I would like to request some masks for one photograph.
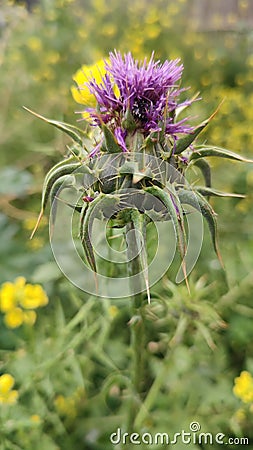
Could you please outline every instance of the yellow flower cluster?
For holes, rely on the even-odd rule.
[[[11,404],[9,405],[16,403],[18,396],[18,391],[12,389],[14,385],[15,381],[13,377],[9,374],[4,374],[0,376],[0,405],[3,404]]]
[[[16,328],[22,325],[23,323],[33,325],[36,320],[36,313],[34,309],[47,305],[48,301],[47,295],[41,286],[37,284],[34,285],[27,283],[25,277],[17,277],[13,283],[9,282],[4,282],[0,290],[0,310],[4,315],[4,321],[8,328]]]
[[[56,409],[60,416],[69,417],[67,418],[74,419],[77,415],[77,411],[75,403],[75,400],[71,397],[65,397],[62,395],[58,395],[55,400],[55,405]]]
[[[57,411],[60,416],[65,417],[69,419],[75,419],[78,413],[78,408],[81,401],[85,394],[84,388],[80,387],[81,388],[77,388],[73,395],[71,396],[66,397],[62,395],[58,395],[55,399],[54,401],[55,407]]]
[[[235,378],[235,384],[233,390],[234,394],[239,398],[245,403],[252,403],[253,401],[253,378],[249,372],[247,371],[242,371],[240,375],[240,376]]]

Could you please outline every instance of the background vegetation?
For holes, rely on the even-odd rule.
[[[250,1],[237,1],[237,14],[230,10],[225,15],[217,7],[210,11],[205,24],[199,21],[195,2],[183,0],[144,0],[120,2],[116,0],[41,0],[28,12],[24,6],[2,0],[0,13],[0,76],[1,98],[0,120],[1,262],[0,281],[2,285],[0,322],[0,375],[9,374],[12,378],[0,378],[0,450],[112,449],[108,436],[125,423],[128,405],[129,361],[129,338],[130,300],[100,300],[87,295],[70,284],[59,271],[50,249],[46,217],[34,240],[30,241],[29,236],[37,217],[43,178],[47,170],[64,155],[68,141],[62,134],[30,116],[22,109],[24,105],[50,118],[76,123],[78,107],[70,95],[72,76],[82,64],[90,64],[107,55],[110,50],[132,51],[135,57],[142,58],[153,50],[160,59],[181,57],[185,67],[183,85],[190,86],[189,95],[201,91],[202,101],[193,104],[192,115],[204,119],[224,100],[220,112],[200,140],[227,148],[252,158],[253,82],[252,30],[249,26]],[[225,273],[219,265],[207,234],[199,260],[190,278],[192,294],[191,299],[184,285],[174,286],[171,270],[152,290],[153,296],[147,338],[146,352],[149,356],[148,385],[159,378],[156,391],[140,421],[140,430],[172,433],[188,429],[191,422],[198,419],[202,431],[252,437],[253,402],[233,394],[234,379],[243,369],[253,374],[252,320],[253,266],[252,205],[253,165],[211,160],[215,187],[247,195],[244,199],[225,199],[211,200],[218,215],[220,246],[226,269]],[[35,304],[26,307],[30,298],[27,292],[37,288],[25,288],[25,280],[16,277],[25,277],[29,286],[41,285],[47,294],[48,301],[37,291]],[[14,304],[20,310],[7,319],[7,312],[13,312]],[[188,449],[201,448],[192,443]],[[26,311],[35,312],[28,317]],[[160,448],[151,445],[144,448]]]

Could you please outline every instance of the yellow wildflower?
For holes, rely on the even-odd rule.
[[[62,395],[58,395],[55,400],[54,402],[56,409],[59,414],[59,415],[67,417],[71,419],[75,418],[77,414],[77,411],[74,398],[70,397],[65,397]]]
[[[31,250],[35,251],[42,248],[45,244],[45,242],[43,238],[41,237],[34,237],[31,241],[30,239],[28,243],[27,241],[27,245]]]
[[[0,310],[5,313],[13,309],[17,304],[19,300],[19,299],[22,295],[22,291],[25,284],[25,278],[23,277],[17,277],[14,283],[8,282],[3,283],[2,287],[0,291]]]
[[[246,414],[244,409],[240,408],[241,409],[238,409],[234,415],[234,417],[238,423],[243,423],[246,417]]]
[[[1,376],[0,377],[0,404],[13,404],[17,401],[18,395],[18,391],[16,390],[11,390],[14,385],[15,381],[13,377],[9,374],[5,374]]]
[[[54,404],[56,409],[59,415],[68,419],[72,420],[76,417],[78,413],[78,409],[80,405],[81,404],[85,394],[85,392],[84,388],[80,386],[74,392],[71,396],[66,397],[60,394],[55,397]]]
[[[27,42],[27,45],[32,51],[37,52],[41,51],[42,49],[42,41],[37,37],[33,36],[29,38]]]
[[[152,39],[154,39],[158,37],[161,31],[161,30],[159,25],[154,23],[155,24],[150,25],[147,29],[147,33],[146,34],[147,38]]]
[[[9,282],[3,283],[3,284],[0,290],[0,311],[5,314],[4,319],[5,324],[10,328],[16,328],[24,323],[32,325],[36,322],[36,314],[33,309],[47,305],[48,301],[47,295],[41,286],[37,284],[34,285],[27,283],[24,277],[18,277],[13,283]]]
[[[47,305],[48,301],[48,298],[45,292],[40,285],[36,284],[37,285],[26,284],[24,288],[24,296],[20,302],[20,303],[23,308],[29,309],[38,308],[38,307]]]
[[[16,303],[15,293],[15,289],[14,284],[13,284],[9,282],[5,282],[2,286],[0,300],[0,310],[5,313],[9,311],[15,307]]]
[[[30,418],[31,422],[33,422],[35,424],[40,424],[41,422],[41,417],[39,415],[35,414],[33,415],[31,415]]]
[[[56,408],[59,413],[64,414],[66,413],[67,409],[67,402],[64,396],[63,395],[59,395],[55,398],[54,403]]]
[[[244,9],[245,11],[245,9],[247,10],[249,6],[249,1],[247,0],[239,0],[239,8],[243,10]]]
[[[37,221],[37,217],[35,218],[28,218],[23,221],[23,226],[25,230],[31,231],[33,230],[35,226]],[[43,227],[47,225],[48,223],[48,221],[46,217],[42,217],[40,224],[40,228],[42,225]]]
[[[92,65],[84,65],[74,74],[73,79],[76,83],[77,87],[71,86],[71,92],[73,97],[76,102],[86,106],[96,106],[96,100],[94,96],[90,92],[88,88],[85,83],[91,78],[94,78],[97,84],[100,84],[106,72],[105,67],[105,60],[99,60],[96,64]]]
[[[235,395],[239,398],[245,403],[249,403],[253,402],[253,379],[251,375],[248,371],[242,371],[240,375],[240,376],[235,378],[235,384],[233,388],[233,391]]]
[[[111,37],[115,35],[117,31],[117,29],[115,25],[111,23],[105,23],[102,28],[101,31],[101,33],[105,36],[109,36]]]
[[[22,325],[23,321],[24,318],[22,309],[18,307],[15,307],[6,313],[4,317],[4,321],[8,328],[16,328]]]
[[[31,326],[35,324],[37,316],[36,312],[32,310],[33,311],[27,311],[23,312],[23,321],[26,325],[27,324]]]
[[[57,64],[60,59],[60,54],[58,52],[54,51],[50,51],[46,53],[45,58],[45,63],[52,64]]]
[[[14,308],[18,302],[20,297],[22,296],[22,291],[25,284],[25,278],[23,277],[17,277],[14,283],[7,282],[3,283],[2,287],[0,291],[0,310],[3,312],[7,312]]]
[[[86,84],[91,78],[94,78],[97,84],[101,84],[104,76],[106,72],[105,67],[105,63],[109,61],[105,59],[100,59],[96,64],[92,65],[84,65],[74,74],[73,79],[76,83],[77,86],[71,86],[71,92],[74,99],[77,103],[84,105],[87,107],[95,107],[96,103],[96,97],[91,93]],[[83,118],[88,121],[90,120],[90,114],[85,110],[82,114]],[[115,84],[114,89],[115,96],[119,98],[119,89]]]
[[[14,284],[17,289],[22,289],[25,285],[26,280],[25,277],[19,276],[21,277],[17,277],[15,280]]]
[[[112,305],[108,308],[109,316],[113,319],[118,314],[119,310],[117,306],[116,305]]]

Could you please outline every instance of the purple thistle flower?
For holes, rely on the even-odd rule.
[[[125,152],[129,151],[128,150],[125,143],[125,139],[127,135],[127,134],[126,130],[122,130],[120,127],[116,127],[118,128],[115,128],[114,134],[118,143],[123,150]]]
[[[106,73],[99,85],[93,77],[86,84],[90,91],[96,98],[98,105],[96,109],[88,108],[95,125],[100,126],[105,123],[110,128],[123,151],[127,151],[126,139],[128,134],[139,130],[145,137],[152,132],[164,129],[166,135],[170,135],[174,141],[178,138],[178,134],[192,132],[192,127],[186,124],[187,118],[176,122],[174,118],[176,109],[183,105],[192,103],[188,101],[178,104],[178,97],[184,89],[180,89],[177,84],[182,77],[183,66],[178,59],[163,62],[154,61],[154,52],[148,62],[146,57],[142,63],[132,58],[131,52],[123,55],[115,50],[110,56],[109,61],[105,62]],[[126,118],[131,118],[131,126]]]
[[[92,151],[91,151],[89,155],[90,157],[94,157],[95,155],[99,154],[101,146],[102,146],[102,141],[100,141],[100,142],[96,144]]]
[[[94,197],[88,196],[89,195],[85,196],[84,195],[83,200],[84,202],[89,203],[93,201],[94,199]]]

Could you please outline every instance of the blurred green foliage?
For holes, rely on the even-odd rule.
[[[23,326],[14,330],[8,329],[1,320],[0,373],[12,373],[19,396],[17,405],[1,405],[0,432],[0,450],[112,449],[108,436],[123,424],[128,402],[129,366],[129,301],[98,300],[79,291],[67,281],[57,268],[49,246],[46,218],[34,240],[28,240],[38,213],[43,178],[47,170],[65,154],[67,141],[61,133],[30,116],[22,109],[24,105],[50,118],[76,123],[78,107],[70,95],[72,76],[81,65],[93,63],[115,48],[132,53],[140,59],[154,50],[158,59],[181,57],[185,67],[183,85],[192,87],[185,94],[191,96],[200,90],[202,101],[193,104],[192,115],[204,119],[224,100],[218,114],[200,141],[223,146],[252,158],[253,81],[252,30],[238,28],[238,31],[200,32],[193,27],[190,3],[184,0],[144,0],[120,2],[116,0],[40,0],[29,13],[23,6],[2,0],[0,14],[0,76],[1,98],[0,121],[1,262],[0,281],[12,281],[19,275],[25,276],[29,281],[43,284],[49,297],[49,305],[38,313],[38,320],[33,327]],[[141,426],[144,431],[173,433],[188,428],[192,420],[198,420],[204,431],[215,433],[222,432],[228,436],[252,436],[252,410],[232,394],[233,380],[245,368],[253,373],[252,326],[253,258],[252,223],[252,199],[253,169],[250,165],[212,160],[215,187],[247,195],[244,199],[224,199],[212,200],[218,219],[221,252],[226,266],[226,273],[219,267],[207,236],[201,254],[190,280],[192,295],[191,299],[184,285],[175,286],[167,280],[174,274],[172,270],[153,288],[146,349],[149,356],[147,387],[158,379],[160,384],[155,397],[145,412]],[[200,448],[192,444],[188,448]]]

